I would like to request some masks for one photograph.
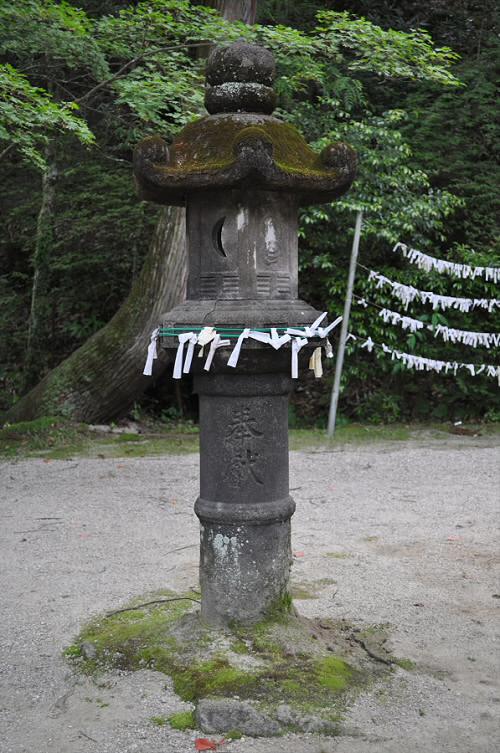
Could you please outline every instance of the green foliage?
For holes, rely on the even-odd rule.
[[[0,400],[5,406],[19,394],[23,366],[26,322],[29,314],[33,251],[40,187],[31,168],[45,169],[45,148],[50,145],[59,171],[47,278],[50,300],[46,313],[46,368],[50,368],[109,320],[127,294],[142,264],[157,215],[155,208],[138,204],[132,192],[131,147],[145,134],[159,132],[168,139],[202,110],[204,60],[198,53],[210,42],[226,43],[241,37],[267,45],[278,58],[278,115],[295,124],[318,150],[329,140],[345,139],[359,151],[359,176],[352,190],[337,203],[303,211],[301,230],[301,294],[322,309],[341,310],[355,209],[366,210],[360,261],[391,277],[442,293],[493,297],[492,287],[415,273],[386,252],[396,240],[404,240],[436,255],[479,264],[496,263],[491,251],[496,237],[494,186],[497,174],[493,156],[498,138],[492,108],[495,44],[474,10],[464,29],[462,9],[444,23],[435,8],[417,8],[407,0],[395,6],[382,0],[349,3],[348,12],[325,11],[324,4],[302,0],[293,4],[262,0],[261,23],[252,27],[224,21],[212,9],[183,0],[145,0],[135,3],[83,3],[88,12],[69,3],[44,0],[0,1],[0,7],[0,157],[8,177],[0,194],[6,229],[0,237],[0,343],[3,389]],[[351,348],[346,364],[343,404],[348,417],[380,421],[407,418],[461,418],[496,414],[490,381],[461,375],[456,378],[404,372],[399,364]],[[469,354],[420,334],[410,338],[394,328],[383,327],[374,309],[354,307],[352,328],[357,334],[423,355],[472,360]],[[328,377],[322,389],[306,381],[293,411],[299,421],[325,415],[329,389]],[[482,331],[496,328],[490,318],[478,311],[467,317],[442,315],[442,323]],[[389,296],[369,288],[361,271],[355,292],[385,306],[391,303]],[[429,33],[409,26],[435,26],[441,36],[435,45]],[[446,44],[456,44],[465,56],[457,67],[458,56]],[[412,314],[423,319],[435,315],[415,309]]]
[[[498,186],[500,181],[500,167],[497,157],[500,144],[500,127],[496,112],[496,78],[500,48],[499,40],[493,35],[484,40],[481,56],[463,61],[457,70],[466,86],[453,97],[449,92],[421,89],[409,95],[406,105],[410,116],[404,127],[405,135],[412,141],[419,164],[428,174],[434,186],[445,186],[462,198],[462,211],[452,218],[447,228],[447,236],[456,245],[459,258],[466,258],[476,265],[497,263],[500,250],[498,224],[500,213]]]
[[[448,47],[435,47],[429,33],[423,30],[404,32],[392,29],[383,29],[364,18],[354,18],[347,12],[324,11],[318,14],[320,38],[333,54],[347,49],[354,57],[348,63],[348,69],[353,72],[363,71],[374,73],[378,76],[396,78],[421,79],[447,85],[459,86],[459,82],[449,69],[460,57]]]
[[[108,65],[92,33],[93,25],[83,10],[78,9],[68,2],[51,0],[24,0],[20,3],[0,0],[0,27],[2,31],[0,38],[0,54],[22,61],[30,60],[30,76],[36,75],[43,69],[53,80],[57,70],[63,67],[71,70],[84,68],[97,79],[101,79],[109,74]]]
[[[94,137],[86,122],[75,113],[79,109],[76,102],[58,103],[43,89],[31,85],[25,76],[9,64],[0,64],[0,147],[6,150],[15,147],[27,163],[43,170],[46,164],[43,152],[49,140],[55,136],[58,131],[75,136],[81,143],[89,145],[94,142]]]

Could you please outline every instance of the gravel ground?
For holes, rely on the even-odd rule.
[[[498,439],[451,437],[447,441],[391,443],[291,453],[291,486],[299,508],[294,518],[294,581],[316,592],[317,598],[297,601],[298,610],[309,616],[343,617],[359,623],[391,623],[393,653],[417,663],[414,671],[396,670],[389,680],[360,696],[346,716],[343,736],[332,739],[303,734],[272,740],[243,739],[224,747],[232,753],[365,753],[496,753],[500,748],[500,701],[498,544],[500,471]],[[198,461],[197,456],[167,456],[160,458],[112,460],[86,459],[55,461],[32,460],[0,463],[1,498],[0,575],[3,614],[0,623],[0,750],[5,753],[183,753],[194,751],[195,732],[184,733],[153,725],[149,718],[189,708],[175,697],[164,676],[154,672],[113,673],[98,685],[73,675],[60,655],[89,617],[118,607],[130,598],[165,586],[180,591],[197,585],[198,530],[192,507],[197,489]],[[337,581],[329,585],[318,583],[324,578]]]

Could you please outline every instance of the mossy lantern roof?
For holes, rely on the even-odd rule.
[[[169,146],[160,136],[148,137],[137,145],[134,156],[134,169],[141,198],[162,204],[183,206],[190,194],[206,190],[242,188],[276,191],[295,195],[300,204],[326,203],[345,193],[355,177],[356,156],[352,148],[343,143],[330,144],[319,154],[310,148],[296,128],[272,116],[276,98],[272,85],[276,74],[273,55],[266,49],[240,41],[212,52],[207,63],[205,105],[210,114],[187,125]]]

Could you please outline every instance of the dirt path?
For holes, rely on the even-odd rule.
[[[413,442],[292,453],[291,487],[299,509],[293,519],[295,560],[292,576],[301,594],[312,597],[295,602],[302,613],[369,623],[391,623],[393,653],[416,662],[413,670],[396,669],[390,682],[373,688],[357,700],[346,717],[343,736],[333,739],[304,735],[271,740],[241,740],[226,746],[233,753],[348,753],[496,753],[500,748],[499,594],[500,458],[497,440],[453,438],[425,446]],[[166,587],[180,591],[197,585],[197,522],[191,508],[197,491],[198,457],[183,455],[129,460],[78,459],[63,461],[32,460],[0,463],[0,584],[2,599],[0,630],[0,750],[5,753],[182,753],[194,751],[194,735],[156,726],[149,719],[188,707],[175,698],[165,677],[157,673],[114,674],[98,685],[74,676],[60,655],[88,617],[116,608],[131,597]]]

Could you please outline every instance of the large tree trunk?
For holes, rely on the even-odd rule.
[[[158,325],[161,315],[183,299],[185,294],[186,274],[185,233],[184,210],[176,207],[168,207],[162,211],[144,266],[127,299],[112,319],[69,357],[53,370],[32,390],[10,409],[4,420],[11,422],[30,420],[45,415],[62,415],[77,420],[92,422],[109,420],[125,412],[142,393],[151,379],[142,375],[150,333]],[[164,364],[156,359],[154,373],[156,377],[164,368]]]

